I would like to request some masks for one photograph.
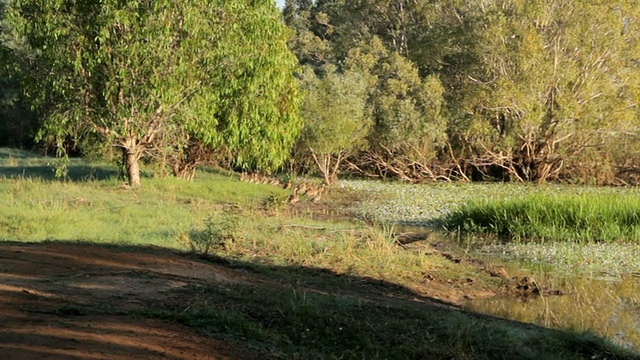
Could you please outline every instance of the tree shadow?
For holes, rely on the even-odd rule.
[[[19,159],[23,160],[32,158],[37,157],[41,157],[42,155],[29,151],[20,149],[12,148],[0,147],[0,162],[9,159]]]
[[[108,245],[58,241],[37,243],[0,242],[0,305],[7,319],[0,326],[0,359],[14,349],[33,349],[32,342],[36,340],[38,355],[55,355],[60,346],[71,346],[87,358],[97,347],[113,358],[127,353],[147,355],[161,343],[167,358],[173,358],[186,342],[202,345],[224,340],[226,348],[236,353],[248,343],[257,351],[232,358],[388,358],[392,359],[457,358],[549,358],[562,353],[576,355],[568,358],[598,358],[637,359],[636,355],[618,349],[596,336],[559,331],[469,312],[442,301],[424,296],[400,285],[376,279],[299,265],[273,264],[213,256],[204,257],[157,247],[126,245]],[[188,355],[195,359],[204,354],[222,355],[207,346]],[[162,328],[168,335],[159,336],[153,329]],[[197,329],[200,333],[195,335],[182,325]],[[134,336],[138,342],[133,344],[126,339]],[[234,347],[234,341],[246,344]],[[12,344],[9,350],[1,344]]]
[[[69,158],[65,176],[56,176],[56,162],[60,159],[25,150],[9,148],[0,148],[0,177],[9,178],[27,179],[47,181],[68,181],[77,182],[105,180],[119,177],[120,173],[115,166],[103,165],[92,165],[80,158]]]
[[[103,167],[96,167],[84,165],[69,165],[66,176],[60,177],[56,177],[55,167],[46,165],[30,165],[22,166],[18,165],[16,166],[0,166],[0,177],[38,180],[49,181],[66,181],[79,182],[105,180],[119,177],[120,173],[114,169],[110,169]]]

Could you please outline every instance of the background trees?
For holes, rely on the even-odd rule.
[[[602,2],[574,2],[558,0],[551,2],[504,2],[468,4],[463,10],[450,8],[444,13],[460,13],[460,17],[439,16],[466,29],[463,35],[475,41],[460,41],[458,51],[463,59],[473,59],[461,64],[444,65],[443,78],[456,90],[450,93],[451,139],[457,146],[460,158],[466,159],[466,164],[487,173],[498,167],[505,178],[541,181],[571,177],[596,178],[603,175],[607,167],[614,167],[607,160],[611,144],[616,141],[621,128],[638,126],[637,104],[640,100],[636,91],[640,73],[637,65],[633,65],[638,53],[638,33],[628,32],[637,24],[639,13],[631,4]],[[451,27],[451,23],[441,23],[435,26]]]
[[[367,106],[375,120],[366,151],[350,161],[363,172],[373,168],[383,175],[392,174],[407,180],[440,177],[534,181],[563,180],[604,183],[616,182],[623,169],[638,168],[618,145],[623,141],[631,149],[638,143],[640,70],[640,12],[633,2],[577,1],[434,1],[429,3],[402,0],[321,1],[306,4],[301,16],[305,21],[292,24],[299,39],[316,37],[324,50],[316,60],[342,67],[354,67],[371,75],[372,81]],[[300,59],[309,59],[303,48],[293,48]],[[290,14],[284,19],[297,19]]]
[[[280,15],[270,1],[215,1],[215,6],[200,0],[187,3],[135,0],[86,4],[60,0],[18,0],[12,2],[2,26],[3,90],[6,99],[0,108],[8,114],[0,123],[6,133],[30,134],[39,128],[40,140],[55,139],[89,149],[98,144],[120,148],[134,184],[138,158],[154,156],[171,167],[177,176],[192,177],[196,164],[223,152],[229,166],[270,171],[289,159],[295,142],[295,164],[314,164],[329,183],[340,170],[374,176],[393,176],[409,181],[444,179],[492,179],[526,181],[564,181],[620,183],[640,173],[640,158],[628,149],[639,149],[640,101],[640,10],[633,1],[539,0],[464,1],[362,0],[288,0]],[[340,140],[346,134],[356,141],[345,143]],[[304,92],[305,102],[299,113],[301,96]]]
[[[301,126],[297,114],[298,99],[293,73],[296,63],[286,46],[285,32],[274,4],[268,1],[191,1],[187,2],[138,0],[90,2],[16,0],[9,9],[7,19],[17,39],[24,38],[34,51],[28,58],[5,42],[5,47],[14,57],[13,65],[25,95],[44,120],[39,138],[51,137],[60,146],[66,138],[78,143],[94,142],[121,149],[129,183],[134,186],[140,184],[139,159],[146,154],[179,154],[171,159],[185,160],[184,149],[196,142],[215,150],[223,147],[233,153],[234,161],[238,166],[271,169],[283,164]]]
[[[446,139],[446,123],[443,114],[444,90],[437,75],[420,76],[415,64],[395,51],[387,49],[379,37],[375,36],[350,51],[345,61],[347,67],[368,74],[369,86],[367,105],[374,121],[373,129],[367,138],[368,146],[353,163],[362,172],[375,174],[379,176],[393,175],[409,181],[425,177],[433,180],[437,178],[431,167],[439,148],[443,146]]]
[[[9,49],[19,52],[22,58],[28,58],[33,52],[23,40],[14,36],[12,28],[6,18],[8,0],[0,0],[0,43],[4,46],[0,46],[0,146],[8,146],[21,148],[33,145],[33,137],[37,131],[39,125],[36,117],[31,110],[22,93],[19,81],[13,75],[14,64],[17,59]]]

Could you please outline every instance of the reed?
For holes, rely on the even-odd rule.
[[[472,201],[447,215],[442,222],[447,229],[469,232],[489,233],[517,240],[574,241],[583,243],[600,242],[640,242],[640,200],[633,195],[587,193],[566,195],[537,193],[518,198],[495,200]]]

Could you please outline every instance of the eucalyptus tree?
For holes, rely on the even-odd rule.
[[[52,137],[59,145],[68,136],[79,142],[87,138],[121,149],[130,185],[140,185],[139,161],[146,152],[155,150],[161,144],[168,144],[171,150],[179,151],[195,141],[213,149],[228,148],[239,166],[269,169],[279,166],[287,157],[300,128],[297,112],[299,100],[293,75],[296,62],[286,45],[287,35],[273,1],[204,1],[141,0],[86,2],[72,2],[61,0],[15,0],[8,12],[8,19],[20,38],[25,38],[37,54],[18,63],[15,70],[20,76],[25,93],[33,104],[45,117],[39,138]]]
[[[451,115],[449,131],[462,157],[479,169],[503,168],[509,178],[542,181],[570,176],[582,177],[595,176],[604,169],[595,165],[609,156],[607,152],[617,135],[638,127],[638,115],[640,72],[638,62],[640,51],[640,12],[633,2],[627,1],[509,1],[453,2],[435,7],[423,39],[438,49],[430,54],[427,49],[418,55],[423,63],[440,72],[447,88]]]
[[[437,76],[433,75],[421,77],[415,64],[396,51],[387,49],[380,38],[374,36],[368,41],[364,41],[357,47],[350,51],[345,61],[346,67],[367,74],[369,92],[367,98],[367,107],[372,114],[374,125],[368,139],[368,147],[356,162],[370,169],[375,169],[378,175],[384,176],[390,174],[410,181],[427,178],[435,179],[439,176],[432,168],[433,161],[446,141],[446,120],[443,113],[444,109],[443,88]]]
[[[293,53],[296,55],[301,66],[313,66],[317,71],[321,71],[322,66],[328,63],[336,65],[336,58],[334,48],[334,44],[331,40],[333,27],[329,22],[328,15],[318,8],[317,3],[310,0],[286,0],[283,10],[283,20],[292,32],[289,42],[289,46]]]
[[[327,185],[334,183],[342,161],[354,151],[363,148],[366,144],[366,139],[372,124],[366,105],[368,89],[366,80],[360,72],[347,70],[341,72],[331,65],[327,65],[322,68],[323,72],[319,77],[311,67],[307,66],[301,77],[301,87],[305,93],[301,113],[305,121],[299,142],[300,154],[308,153],[313,160]]]

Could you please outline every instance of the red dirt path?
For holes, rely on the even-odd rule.
[[[260,354],[235,343],[216,340],[205,336],[188,327],[153,319],[133,318],[126,315],[127,311],[152,307],[174,290],[195,283],[218,283],[243,281],[242,277],[220,266],[197,262],[161,249],[138,252],[121,252],[116,249],[80,244],[47,243],[43,244],[4,244],[0,245],[0,360],[59,359],[260,359]]]

